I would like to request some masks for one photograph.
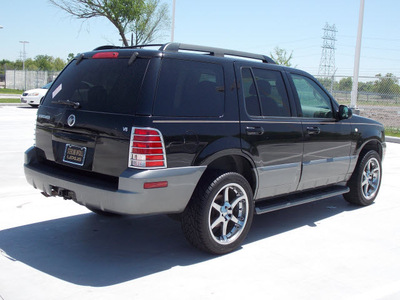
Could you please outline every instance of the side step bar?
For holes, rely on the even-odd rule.
[[[278,210],[295,206],[303,204],[321,200],[331,197],[344,194],[350,191],[349,187],[343,186],[332,186],[329,187],[293,195],[289,195],[277,198],[274,198],[267,200],[260,201],[255,203],[256,206],[255,209],[256,214],[262,214]]]

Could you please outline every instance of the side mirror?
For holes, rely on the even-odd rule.
[[[340,105],[339,108],[338,114],[338,118],[339,120],[348,119],[352,117],[352,110],[348,107],[344,105]]]

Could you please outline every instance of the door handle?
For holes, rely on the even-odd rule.
[[[316,135],[320,133],[321,131],[319,127],[315,126],[309,126],[308,128],[307,126],[307,131],[309,135]]]
[[[259,127],[257,126],[255,127],[246,127],[246,134],[249,135],[260,135],[264,134],[264,130],[263,127]]]

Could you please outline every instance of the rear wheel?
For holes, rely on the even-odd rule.
[[[381,182],[382,172],[381,159],[378,153],[373,150],[369,150],[360,161],[357,166],[351,178],[348,183],[348,185],[350,188],[350,192],[344,195],[345,198],[348,202],[363,206],[366,206],[372,204],[378,194]]]
[[[195,192],[186,210],[182,215],[182,228],[185,235],[189,242],[199,249],[215,254],[224,254],[232,251],[239,247],[249,231],[252,222],[254,209],[253,196],[250,185],[244,177],[236,173],[226,173],[210,180],[206,180],[200,183]]]

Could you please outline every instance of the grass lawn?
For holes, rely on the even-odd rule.
[[[4,99],[0,98],[0,103],[20,103],[20,99]]]
[[[7,89],[0,89],[0,94],[18,94],[18,95],[23,93],[25,91],[21,90],[9,89],[5,88]]]
[[[385,135],[387,136],[400,137],[400,129],[398,128],[385,128]]]

